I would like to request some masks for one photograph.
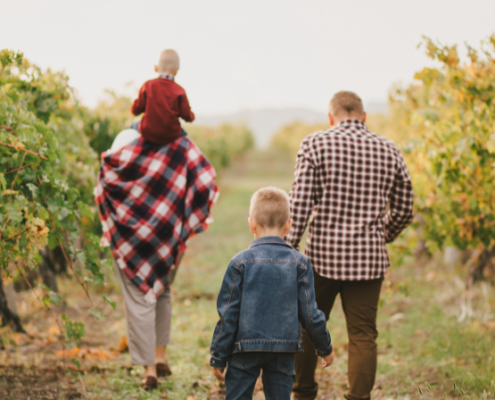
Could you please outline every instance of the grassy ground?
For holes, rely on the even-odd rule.
[[[288,189],[291,183],[293,162],[275,154],[257,152],[238,162],[221,176],[221,197],[213,212],[215,220],[208,232],[193,238],[173,287],[173,343],[169,348],[169,361],[173,370],[173,377],[159,382],[159,390],[149,395],[137,387],[142,370],[138,367],[131,368],[129,354],[118,352],[120,340],[125,334],[125,321],[121,294],[112,272],[108,270],[109,284],[104,292],[118,304],[114,312],[104,302],[98,305],[109,317],[100,321],[85,316],[90,306],[74,282],[66,279],[59,282],[68,305],[59,310],[76,319],[83,319],[86,325],[86,338],[79,344],[80,352],[74,351],[69,358],[75,358],[81,365],[81,372],[73,371],[65,378],[62,372],[62,358],[58,355],[57,328],[50,316],[43,311],[32,292],[20,293],[19,306],[23,321],[31,337],[13,334],[5,327],[1,332],[6,348],[0,355],[0,399],[52,399],[75,398],[102,399],[222,399],[223,392],[213,379],[208,366],[210,340],[216,320],[215,298],[225,269],[232,255],[248,246],[251,240],[246,221],[249,199],[254,190],[264,185],[274,185]],[[480,283],[473,291],[473,307],[478,314],[476,319],[458,322],[464,289],[462,269],[448,269],[437,259],[412,262],[400,268],[392,268],[384,284],[379,315],[379,369],[373,399],[408,399],[454,397],[495,398],[495,355],[494,288]],[[328,324],[338,356],[333,367],[316,370],[321,387],[319,399],[342,399],[346,389],[347,339],[343,314],[338,302]],[[263,399],[262,391],[257,391],[254,398]]]

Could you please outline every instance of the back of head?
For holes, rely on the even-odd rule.
[[[262,228],[282,228],[290,218],[290,206],[288,194],[283,190],[273,187],[266,187],[260,189],[254,193],[251,199],[250,210],[250,217],[254,219]]]
[[[329,113],[338,119],[347,118],[355,118],[359,119],[363,115],[364,111],[363,104],[361,99],[358,95],[353,92],[349,91],[340,91],[333,96],[330,102],[329,109]]]
[[[159,73],[175,73],[179,68],[180,61],[178,54],[175,50],[170,49],[166,49],[161,52],[158,63],[157,68]]]

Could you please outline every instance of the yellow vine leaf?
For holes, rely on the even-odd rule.
[[[490,137],[488,141],[487,142],[486,147],[487,145],[487,150],[491,153],[495,153],[495,133],[493,133]]]

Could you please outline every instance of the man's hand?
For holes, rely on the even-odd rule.
[[[225,379],[224,373],[224,369],[222,369],[212,368],[212,372],[218,381],[223,382]]]
[[[321,363],[323,368],[325,368],[329,366],[333,363],[334,359],[334,352],[332,352],[332,353],[325,357],[322,357],[322,359]]]

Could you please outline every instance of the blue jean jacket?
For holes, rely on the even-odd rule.
[[[333,351],[330,335],[326,327],[326,322],[323,312],[317,309],[315,299],[313,274],[311,264],[308,258],[294,249],[282,239],[278,237],[264,237],[253,241],[248,249],[234,256],[228,267],[218,296],[217,307],[220,318],[214,332],[211,347],[211,357],[210,366],[223,369],[232,353],[249,352],[303,352],[301,337],[301,325],[307,332],[319,356],[327,356]]]

